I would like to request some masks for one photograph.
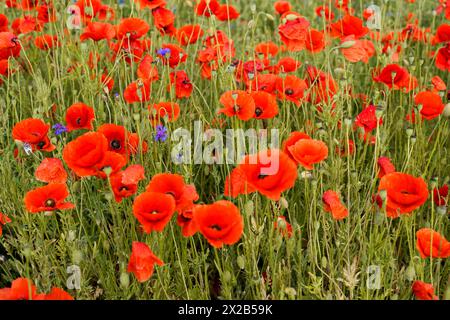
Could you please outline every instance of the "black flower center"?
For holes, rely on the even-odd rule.
[[[292,89],[286,89],[285,92],[285,94],[289,96],[293,94],[294,92],[294,90]]]
[[[45,144],[45,141],[40,141],[37,145],[38,148],[41,149],[45,146],[46,142]]]
[[[110,144],[112,149],[117,150],[119,150],[121,147],[121,142],[118,140],[112,140]]]
[[[255,110],[255,114],[258,118],[261,114],[262,115],[263,112],[261,108],[257,107]]]
[[[210,228],[217,231],[221,231],[222,229],[219,225],[215,224],[211,226],[210,227]]]
[[[51,208],[55,207],[56,203],[54,199],[49,199],[47,200],[46,200],[45,204],[47,207],[51,207]]]

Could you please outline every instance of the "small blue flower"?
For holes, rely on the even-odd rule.
[[[167,132],[167,128],[162,125],[158,125],[156,128],[156,133],[154,137],[154,139],[157,143],[159,141],[164,142],[167,140],[168,136]]]
[[[168,53],[170,56],[171,50],[169,48],[161,48],[157,50],[157,54],[162,56],[165,57]]]
[[[51,127],[55,130],[55,134],[58,135],[62,134],[63,133],[68,132],[68,130],[63,124],[59,123],[56,124]]]
[[[23,145],[23,149],[27,155],[29,155],[33,153],[33,151],[32,146],[28,143],[24,143]]]

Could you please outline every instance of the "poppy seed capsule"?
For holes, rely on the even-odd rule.
[[[412,128],[407,128],[406,130],[406,134],[409,138],[410,137],[413,135],[414,131]]]
[[[120,279],[120,284],[122,288],[127,289],[129,287],[130,281],[128,273],[123,272],[122,274],[121,272]]]
[[[436,209],[437,213],[442,216],[445,216],[447,213],[447,208],[448,210],[447,206],[443,205],[444,206],[438,206]]]
[[[442,113],[444,117],[449,118],[450,118],[450,103],[447,103],[444,108],[443,111],[443,113]]]

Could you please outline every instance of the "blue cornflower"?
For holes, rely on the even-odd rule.
[[[68,130],[63,124],[59,123],[56,124],[51,127],[55,130],[55,134],[58,135],[62,134],[63,133],[68,132]]]
[[[169,48],[161,48],[157,50],[157,54],[162,56],[165,57],[168,53],[170,56],[171,50]]]
[[[154,137],[154,139],[157,143],[159,141],[163,142],[166,141],[168,136],[167,132],[167,128],[166,127],[162,125],[158,125],[156,128],[156,133]]]

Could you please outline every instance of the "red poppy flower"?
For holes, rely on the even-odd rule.
[[[326,212],[331,212],[333,219],[337,220],[341,220],[348,216],[348,211],[344,204],[343,205],[341,201],[338,193],[334,191],[330,190],[324,192],[322,199],[324,203],[324,208]]]
[[[90,22],[84,30],[82,34],[80,36],[80,41],[84,41],[88,39],[92,39],[94,41],[108,40],[108,41],[113,39],[115,37],[116,33],[114,26],[108,23],[98,22]]]
[[[232,245],[238,242],[242,235],[244,226],[242,217],[237,207],[232,203],[225,200],[221,200],[209,205],[197,205],[194,209],[194,218],[198,225],[199,231],[207,240],[211,245],[217,248],[221,248],[223,244]]]
[[[360,40],[355,38],[354,35],[350,35],[343,38],[341,42],[341,51],[345,58],[350,62],[354,63],[360,61],[365,62],[363,63],[368,63],[370,57],[374,55],[376,51],[373,43],[369,40],[364,40],[366,39]]]
[[[219,10],[220,4],[217,0],[200,0],[197,4],[195,8],[195,11],[197,15],[202,16],[209,17],[215,13],[218,8]]]
[[[147,106],[150,113],[150,117],[149,118],[153,126],[160,124],[162,119],[166,117],[168,122],[173,122],[177,120],[179,116],[180,112],[180,108],[178,104],[174,102],[160,102],[160,103]]]
[[[229,21],[234,20],[238,18],[240,14],[234,6],[225,4],[221,4],[214,13],[218,20],[221,21]]]
[[[186,72],[181,70],[179,71],[171,72],[170,75],[170,84],[168,87],[168,91],[170,91],[174,86],[175,90],[175,94],[178,99],[191,97],[190,96],[193,90],[193,86]]]
[[[332,37],[338,37],[342,39],[343,38],[350,35],[354,35],[355,39],[359,39],[368,33],[369,29],[363,25],[363,21],[358,17],[347,14],[340,20],[334,23],[330,24],[330,29]]]
[[[2,228],[6,224],[11,222],[11,219],[2,213],[0,211],[0,236],[1,236],[3,231]],[[1,288],[0,290],[1,292]]]
[[[261,54],[266,60],[269,56],[273,57],[277,55],[279,50],[278,46],[273,42],[271,41],[267,41],[269,42],[264,42],[260,43],[255,46],[255,53],[257,54]]]
[[[428,192],[426,182],[421,178],[416,178],[408,174],[394,172],[385,175],[381,178],[378,190],[385,190],[387,195],[386,210],[388,216],[394,218],[398,217],[400,214],[409,213],[418,208],[428,199]]]
[[[322,71],[312,66],[307,66],[307,73],[308,77],[307,79],[307,83],[309,87],[308,101],[312,103],[317,105],[323,103],[328,103],[332,101],[332,99],[338,90],[338,86],[333,78],[331,74]]]
[[[19,278],[12,281],[10,288],[4,288],[0,289],[0,300],[33,300],[37,297],[36,288],[31,280],[24,278]]]
[[[268,73],[270,74],[259,74],[255,76],[254,80],[250,82],[251,91],[264,91],[270,93],[274,93],[276,89],[276,83],[279,77],[275,74],[274,74]]]
[[[295,160],[289,149],[292,146],[300,140],[303,139],[311,139],[311,137],[305,133],[297,131],[293,131],[289,136],[283,143],[282,148],[283,152],[285,152],[291,159],[295,161]]]
[[[178,42],[183,46],[187,46],[188,44],[192,44],[197,43],[198,39],[202,37],[204,33],[200,25],[196,24],[198,25],[186,25],[178,29],[176,35]]]
[[[116,35],[117,39],[126,41],[130,40],[131,41],[136,40],[140,38],[146,34],[150,29],[148,23],[141,19],[137,18],[124,18],[117,27],[116,31]]]
[[[40,181],[48,183],[65,183],[67,180],[67,173],[64,168],[63,164],[61,160],[56,158],[45,158],[37,168],[35,172],[35,178]]]
[[[157,192],[144,192],[135,198],[133,205],[133,214],[141,224],[145,233],[151,233],[152,231],[161,232],[170,220],[175,211],[176,205],[174,197],[168,194]]]
[[[127,103],[145,102],[149,100],[150,99],[151,89],[151,81],[153,81],[149,79],[143,80],[145,81],[140,80],[133,82],[129,85],[127,87],[124,92],[124,98]]]
[[[147,8],[151,10],[155,9],[159,7],[162,7],[166,5],[166,0],[135,0],[135,2],[139,2],[141,8]]]
[[[376,112],[376,107],[373,105],[371,105],[367,107],[359,114],[358,115],[355,120],[355,124],[356,126],[364,129],[364,139],[365,141],[369,133],[376,129],[378,125],[379,127],[383,122],[382,118],[377,119]]]
[[[309,21],[297,14],[297,18],[288,20],[283,24],[279,25],[278,30],[281,40],[285,44],[288,51],[300,51],[305,48],[309,30],[310,25]]]
[[[162,173],[154,175],[149,183],[146,188],[147,192],[161,193],[169,195],[173,197],[175,201],[176,206],[175,211],[180,212],[187,208],[191,208],[194,201],[198,200],[198,195],[194,185],[185,184],[184,178],[181,175],[168,173]]]
[[[253,99],[255,104],[255,109],[254,118],[259,119],[269,119],[275,117],[278,113],[278,107],[277,102],[275,96],[271,94],[264,91],[258,91],[250,93]]]
[[[284,78],[278,78],[276,82],[276,89],[278,93],[278,97],[283,100],[291,101],[298,106],[304,97],[304,93],[307,88],[307,84],[306,84],[305,80],[298,78],[293,75],[289,75]]]
[[[279,60],[277,64],[277,67],[281,72],[286,73],[294,72],[301,66],[301,62],[297,61],[294,59],[290,57],[284,57]]]
[[[434,203],[438,206],[445,206],[448,202],[449,188],[448,184],[444,184],[441,188],[437,188],[437,187],[433,189],[433,199]]]
[[[0,14],[0,32],[8,32],[9,30],[9,24],[8,17],[6,15],[2,14]]]
[[[396,64],[389,64],[383,68],[380,73],[372,78],[377,82],[382,82],[390,88],[399,89],[405,89],[407,92],[417,87],[418,83],[416,78],[411,76],[405,68],[403,68]]]
[[[187,58],[187,55],[184,50],[180,47],[174,44],[165,44],[160,48],[165,49],[169,49],[169,53],[165,54],[164,56],[158,53],[158,55],[162,60],[163,64],[168,64],[171,68],[175,68],[177,66],[181,63],[185,62]]]
[[[140,152],[145,153],[146,153],[148,149],[148,145],[146,141],[140,139],[137,133],[130,133],[128,136],[128,151],[130,155],[134,155]]]
[[[450,25],[448,24],[442,24],[437,28],[435,36],[433,37],[431,42],[432,44],[445,43],[450,42]]]
[[[291,224],[287,222],[286,217],[282,216],[278,216],[275,222],[274,223],[274,229],[279,231],[282,236],[286,236],[289,238],[291,238],[293,234],[292,228]]]
[[[74,299],[70,294],[63,290],[59,288],[55,287],[53,287],[50,292],[51,293],[45,294],[40,294],[33,300],[48,300],[52,301],[61,300],[74,300]]]
[[[151,250],[146,244],[141,242],[133,241],[132,246],[132,252],[130,256],[127,271],[133,273],[136,277],[139,282],[144,282],[151,278],[154,271],[154,265],[156,264],[162,267],[164,264]]]
[[[428,91],[424,91],[417,94],[414,99],[415,104],[421,106],[420,113],[423,118],[429,120],[433,119],[439,116],[443,111],[445,106],[439,94],[432,92]]]
[[[103,160],[95,165],[96,172],[95,176],[100,178],[105,179],[109,176],[114,174],[120,171],[127,163],[127,158],[123,155],[119,153],[111,151],[107,151]]]
[[[330,21],[334,20],[334,14],[328,6],[318,6],[315,10],[316,15],[319,17],[323,17],[326,21]]]
[[[136,193],[139,181],[145,178],[144,173],[144,168],[139,165],[132,165],[123,171],[120,171],[110,176],[110,181],[115,198],[116,202],[121,202],[123,198],[130,197]]]
[[[236,197],[240,194],[248,194],[257,191],[272,200],[279,200],[281,193],[293,187],[297,177],[297,169],[295,164],[284,152],[274,149],[273,150],[263,151],[255,155],[246,156],[243,160],[241,164],[236,167],[227,178],[225,182],[225,196]]]
[[[377,161],[377,163],[379,167],[378,178],[381,178],[387,174],[392,173],[396,171],[395,167],[392,163],[390,159],[387,157],[379,157]]]
[[[353,140],[351,139],[347,139],[349,140],[344,140],[340,142],[340,146],[337,146],[335,150],[337,154],[338,154],[342,157],[348,156],[349,155],[353,155],[355,152],[355,144]]]
[[[319,140],[309,139],[300,139],[292,145],[288,147],[289,152],[297,163],[301,165],[308,170],[312,170],[314,164],[319,163],[324,160],[328,157],[328,149],[327,145],[323,142]]]
[[[127,144],[126,142],[128,134],[126,128],[120,125],[110,124],[104,124],[98,128],[97,131],[105,136],[108,141],[108,150],[121,154],[127,154]]]
[[[107,94],[109,94],[112,90],[114,86],[114,79],[106,74],[107,73],[103,73],[100,80],[103,91],[104,92]]]
[[[182,229],[182,235],[185,237],[190,237],[194,235],[198,230],[198,226],[195,219],[194,218],[194,212],[196,205],[193,204],[192,206],[187,208],[180,211],[179,212],[177,218],[177,223]]]
[[[289,1],[277,1],[274,3],[274,7],[275,11],[280,15],[284,15],[283,14],[292,10],[292,7]]]
[[[69,192],[66,185],[62,183],[52,183],[54,184],[49,184],[43,187],[39,187],[33,190],[26,193],[24,200],[27,211],[34,213],[45,211],[64,210],[75,208],[74,204],[65,201],[69,194]]]
[[[153,18],[153,22],[155,26],[160,32],[163,35],[171,35],[169,36],[175,35],[177,30],[176,29],[174,25],[175,19],[175,14],[170,10],[163,7],[157,7],[159,8],[153,10],[152,12]]]
[[[432,257],[435,258],[446,258],[450,257],[450,243],[439,233],[429,228],[423,228],[418,230],[416,234],[417,239],[416,246],[422,258]]]
[[[47,50],[51,49],[60,45],[58,39],[57,35],[52,35],[46,34],[44,35],[35,37],[35,42],[34,42],[37,48],[41,50]]]
[[[66,111],[66,117],[65,115],[67,129],[70,131],[82,129],[92,130],[93,128],[92,121],[95,119],[94,110],[93,108],[83,103],[78,102],[71,105]]]
[[[63,158],[69,168],[73,170],[79,177],[96,175],[98,170],[97,167],[104,159],[109,146],[108,141],[103,134],[95,132],[88,132],[67,144],[63,151]]]
[[[51,142],[48,137],[47,134],[50,126],[45,124],[42,120],[33,118],[29,118],[19,122],[15,125],[12,131],[12,135],[14,139],[22,142],[30,144],[33,150],[52,151],[56,148]]]
[[[447,87],[445,82],[438,76],[433,76],[433,78],[431,80],[433,86],[436,91],[442,91],[446,90]]]
[[[152,56],[148,55],[146,55],[141,61],[138,67],[137,74],[138,77],[143,80],[148,80],[153,81],[158,80],[159,76],[157,67],[154,65]]]
[[[231,117],[235,115],[241,120],[246,121],[252,118],[255,114],[255,103],[251,95],[244,91],[240,90],[231,90],[224,93],[220,98],[220,103],[224,106],[219,110],[219,114],[222,113],[227,116]]]
[[[111,49],[114,53],[111,58],[112,61],[114,61],[121,58],[125,60],[129,64],[140,61],[146,49],[143,41],[141,42],[140,40],[128,41],[121,40],[110,44]]]
[[[325,48],[326,44],[325,40],[325,36],[323,32],[314,29],[310,29],[306,37],[305,46],[306,50],[307,50],[313,53],[317,53],[321,51]]]
[[[434,289],[432,285],[432,284],[427,283],[420,281],[414,281],[412,288],[413,293],[417,300],[438,300],[438,298],[434,293]]]

